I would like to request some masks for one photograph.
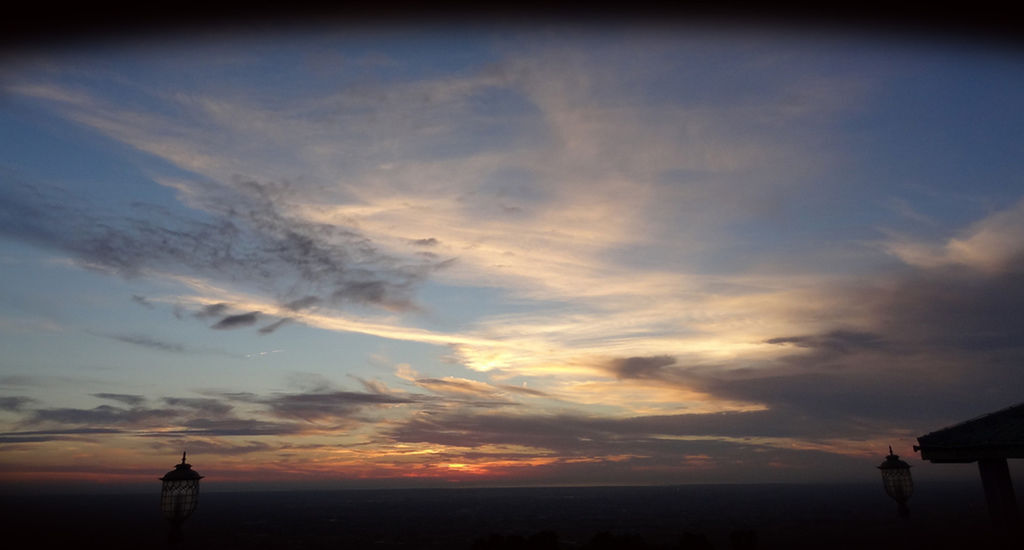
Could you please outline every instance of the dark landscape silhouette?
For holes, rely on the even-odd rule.
[[[499,549],[639,549],[930,548],[989,548],[999,543],[992,532],[980,483],[929,484],[918,487],[911,519],[900,519],[878,483],[838,485],[697,485],[654,487],[598,487],[217,492],[204,489],[197,509],[184,526],[179,548],[337,548],[494,550]],[[158,490],[151,494],[73,495],[7,495],[0,511],[15,538],[38,548],[73,547],[86,540],[106,548],[143,548],[167,545],[167,526],[160,513]]]

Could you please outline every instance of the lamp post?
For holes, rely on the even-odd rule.
[[[191,514],[196,508],[198,502],[199,486],[199,480],[203,477],[191,469],[191,465],[186,463],[186,453],[183,452],[182,462],[162,477],[161,508],[164,518],[170,522],[171,527],[169,539],[172,543],[182,540],[181,525]]]
[[[887,494],[898,503],[898,512],[900,517],[905,519],[909,517],[909,509],[906,503],[913,491],[913,483],[910,471],[910,465],[899,459],[899,456],[894,454],[890,445],[888,455],[883,463],[878,466],[881,472],[884,488]]]

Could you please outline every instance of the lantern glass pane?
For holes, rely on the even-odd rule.
[[[186,519],[197,507],[199,490],[198,479],[191,479],[187,480],[170,480],[163,483],[161,495],[161,507],[164,518],[173,521],[180,521]]]
[[[911,476],[908,468],[894,468],[890,469],[883,469],[882,474],[883,482],[886,493],[895,500],[902,502],[908,500],[913,492],[913,485]]]

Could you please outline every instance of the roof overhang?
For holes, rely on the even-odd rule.
[[[935,463],[968,463],[983,459],[997,459],[1024,458],[1024,447],[1015,446],[993,447],[931,447],[924,445],[915,445],[913,450],[921,452],[921,458]]]
[[[914,446],[914,450],[920,452],[923,460],[939,463],[966,463],[989,459],[1001,459],[1024,458],[1024,403],[1022,403],[932,432],[917,438],[919,444]]]

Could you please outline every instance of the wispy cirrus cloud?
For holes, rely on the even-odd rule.
[[[278,280],[297,281],[310,292],[318,292],[321,300],[400,310],[414,307],[410,292],[421,275],[422,265],[401,266],[377,253],[365,240],[346,228],[314,224],[279,213],[276,201],[287,195],[281,189],[245,181],[236,190],[222,189],[214,192],[236,195],[231,198],[209,199],[211,204],[233,204],[225,208],[207,205],[202,216],[188,216],[144,204],[133,205],[134,212],[120,213],[106,212],[68,191],[22,182],[3,187],[4,222],[0,224],[1,233],[66,252],[87,265],[132,278],[146,272],[180,272],[183,267],[208,277],[257,281],[272,290]],[[213,310],[203,310],[201,316],[213,315]]]
[[[453,377],[448,377],[444,378],[418,378],[413,381],[418,386],[438,393],[477,396],[495,397],[501,391],[494,386],[486,383],[468,379]]]
[[[278,292],[299,297],[281,301],[298,310],[320,303],[372,305],[400,312],[418,308],[411,291],[427,274],[452,285],[488,281],[526,299],[583,304],[564,318],[578,332],[593,326],[591,337],[544,325],[550,313],[516,320],[488,317],[464,334],[428,336],[394,326],[387,330],[393,337],[453,343],[460,361],[476,370],[502,369],[541,374],[548,368],[573,369],[586,355],[644,353],[688,334],[706,350],[722,349],[720,325],[712,338],[679,311],[703,310],[712,315],[739,302],[693,303],[697,285],[691,278],[621,268],[608,260],[619,251],[669,245],[673,256],[684,257],[713,230],[695,222],[680,234],[678,214],[658,211],[662,204],[682,204],[707,220],[706,207],[733,209],[736,203],[721,196],[754,198],[745,175],[756,169],[760,178],[782,169],[771,181],[783,181],[806,136],[781,131],[797,120],[821,125],[845,107],[820,90],[842,88],[849,98],[855,87],[817,78],[800,92],[798,103],[778,102],[792,92],[790,80],[776,79],[762,101],[728,94],[717,104],[679,90],[687,107],[670,109],[637,101],[597,54],[584,56],[555,42],[541,58],[516,54],[479,73],[406,81],[373,94],[361,89],[305,99],[290,107],[202,95],[172,95],[139,87],[137,93],[178,106],[182,116],[173,119],[140,108],[145,102],[114,108],[99,97],[73,96],[42,85],[13,87],[21,95],[48,99],[79,122],[201,175],[206,179],[163,178],[185,204],[207,215],[187,223],[150,217],[137,233],[168,243],[153,258],[131,253],[97,259],[114,267],[158,262],[160,254],[177,259],[188,246],[192,265],[240,279],[303,281]],[[428,271],[415,254],[425,246],[440,257],[459,258],[442,271]],[[552,367],[539,367],[539,359],[516,350],[568,348]],[[310,191],[343,160],[347,175],[329,190]],[[257,159],[226,137],[244,135],[256,150],[287,151]],[[252,175],[280,174],[282,165],[310,175],[307,181]],[[495,92],[510,102],[500,111],[480,107]],[[223,317],[215,328],[246,326],[251,317]],[[654,77],[649,66],[629,66],[640,81]],[[528,335],[507,343],[486,333]],[[422,154],[446,142],[452,154]],[[615,312],[631,308],[628,328]],[[671,175],[691,174],[676,184],[663,183]],[[748,211],[742,208],[714,218],[724,220]],[[728,344],[751,346],[739,334]],[[350,323],[327,323],[337,331]],[[684,352],[678,344],[662,353]],[[646,295],[642,309],[634,296]],[[273,134],[253,130],[275,128]]]
[[[944,242],[937,242],[891,234],[888,239],[879,244],[884,250],[910,265],[928,269],[949,266],[960,266],[995,274],[1014,269],[1024,254],[1024,243],[1020,237],[1024,230],[1024,200],[995,212],[972,224]]]

